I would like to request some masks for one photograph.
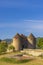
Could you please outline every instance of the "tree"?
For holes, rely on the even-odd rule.
[[[38,48],[43,49],[43,38],[38,38],[37,40],[37,44]]]
[[[13,45],[10,45],[9,48],[9,50],[11,50],[15,51],[15,49]]]
[[[6,42],[1,42],[0,45],[0,53],[4,53],[8,50],[7,49],[8,46]]]

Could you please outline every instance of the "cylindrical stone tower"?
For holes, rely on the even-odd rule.
[[[21,44],[21,38],[19,34],[17,33],[13,38],[13,43],[12,44],[15,48],[16,51],[18,51],[22,49]]]

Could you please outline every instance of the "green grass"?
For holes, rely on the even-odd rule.
[[[7,60],[3,58],[4,59],[0,59],[0,65],[43,65],[43,59],[42,59],[38,57],[35,59],[27,62],[26,60],[26,64],[24,60],[23,62],[25,63],[18,63],[12,62],[12,60],[9,61],[7,58]],[[5,62],[5,60],[6,60],[6,61]]]
[[[17,60],[13,59],[9,59],[5,57],[9,57],[10,55],[21,54],[21,52],[13,52],[15,53],[10,53],[2,55],[0,55],[0,65],[43,65],[43,58],[39,57],[35,57],[35,59],[31,60],[27,60],[19,61],[16,59]]]
[[[17,63],[15,64],[25,63],[31,60],[26,59],[20,60],[13,58],[8,58],[4,57],[0,59],[0,61],[3,61],[9,63],[15,63],[13,64]]]

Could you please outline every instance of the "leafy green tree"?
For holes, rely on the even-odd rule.
[[[4,53],[8,50],[7,49],[8,46],[6,42],[1,42],[0,45],[0,53]]]
[[[38,48],[43,49],[43,38],[38,38],[37,40],[37,44]]]
[[[9,50],[11,50],[15,51],[15,49],[13,45],[10,45],[9,48]]]

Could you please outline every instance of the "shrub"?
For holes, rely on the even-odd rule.
[[[9,47],[9,51],[10,50],[16,51],[15,50],[14,46],[10,45]]]

